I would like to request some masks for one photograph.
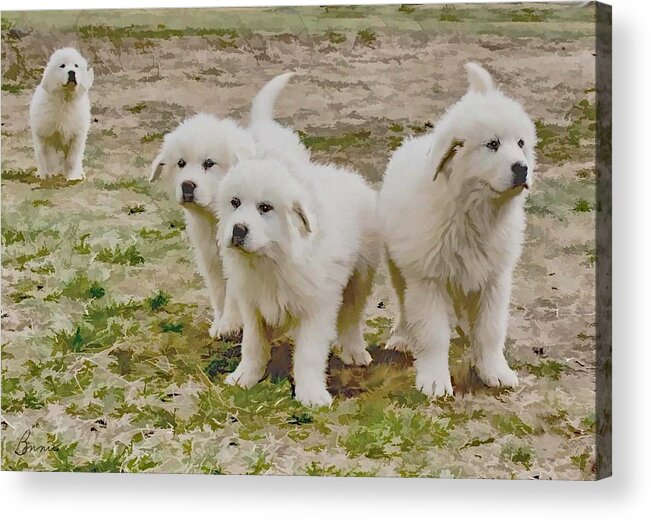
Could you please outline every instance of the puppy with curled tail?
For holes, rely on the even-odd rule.
[[[473,362],[479,376],[489,386],[516,386],[518,377],[507,363],[504,353],[513,270],[521,253],[525,223],[524,201],[534,177],[536,134],[534,125],[522,106],[496,88],[489,73],[475,62],[465,66],[469,84],[466,94],[446,112],[430,134],[407,141],[394,153],[385,172],[378,205],[383,210],[378,215],[385,244],[391,280],[398,297],[398,313],[388,348],[409,347],[415,355],[416,386],[427,395],[440,396],[453,393],[448,361],[451,329],[460,322],[472,345]]]
[[[229,338],[238,333],[242,323],[239,311],[231,298],[224,277],[221,259],[215,240],[217,218],[214,212],[214,205],[222,183],[230,167],[238,160],[254,156],[261,144],[257,142],[251,129],[276,124],[273,120],[273,107],[278,95],[287,82],[289,76],[283,81],[272,80],[264,86],[253,100],[251,128],[243,128],[234,120],[201,113],[187,119],[165,136],[160,152],[152,164],[150,183],[161,178],[167,185],[173,197],[183,210],[188,235],[194,250],[198,268],[208,289],[213,315],[213,320],[209,330],[210,337]],[[279,126],[277,131],[284,132],[286,141],[293,144],[295,153],[299,153],[302,145],[294,133]]]
[[[30,104],[29,118],[37,164],[37,176],[43,178],[62,173],[68,180],[79,180],[85,177],[82,164],[87,137],[90,128],[91,112],[89,92],[94,80],[94,73],[85,60],[77,50],[72,48],[61,48],[52,54],[45,68],[42,79],[35,91]]]

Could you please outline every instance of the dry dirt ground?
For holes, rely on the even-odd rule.
[[[96,12],[2,13],[2,463],[5,470],[171,472],[567,479],[594,479],[594,258],[594,7],[571,4],[499,4],[488,6],[421,6]],[[160,186],[147,184],[148,167],[166,133],[186,116],[201,110],[243,119],[255,92],[272,76],[291,69],[298,72],[277,106],[280,120],[295,127],[316,158],[352,166],[377,182],[391,153],[405,136],[423,133],[466,88],[462,65],[470,59],[483,63],[507,92],[522,101],[537,125],[540,140],[538,177],[529,199],[526,245],[515,275],[507,353],[522,382],[516,390],[488,390],[472,377],[461,341],[455,338],[451,354],[456,396],[432,401],[415,390],[412,363],[406,354],[382,351],[392,319],[393,297],[382,275],[367,311],[367,340],[375,361],[369,368],[345,368],[334,358],[330,366],[330,387],[336,397],[332,409],[308,410],[291,399],[288,345],[277,347],[267,379],[249,391],[224,386],[223,379],[239,361],[238,345],[208,338],[209,304],[184,234],[182,215]],[[86,181],[37,180],[28,124],[28,103],[50,52],[66,44],[78,47],[95,68],[93,120],[85,155]],[[56,446],[54,451],[20,453],[20,439],[30,430],[29,444]]]

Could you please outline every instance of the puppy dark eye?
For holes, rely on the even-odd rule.
[[[61,64],[63,65],[60,65],[60,68],[65,68],[65,64]]]
[[[184,168],[186,166],[186,162],[185,160],[181,158],[177,163],[178,167],[180,168]]]
[[[496,151],[498,150],[500,146],[500,142],[497,138],[486,143],[486,147],[494,151]]]
[[[271,204],[267,203],[260,203],[258,206],[258,210],[262,213],[268,213],[268,212],[273,210],[273,206]]]
[[[205,170],[209,169],[216,164],[214,162],[212,159],[206,159],[202,164],[202,165]]]
[[[521,148],[523,148],[525,144],[524,140],[522,139],[521,138],[518,142],[518,146]]]
[[[232,198],[230,202],[233,208],[236,209],[241,205],[241,201],[237,198]]]
[[[73,65],[76,67],[74,68],[78,68],[78,64]]]

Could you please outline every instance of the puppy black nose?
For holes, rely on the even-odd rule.
[[[69,71],[68,72],[68,80],[69,84],[71,82],[77,83],[76,82],[75,72],[72,70]]]
[[[231,243],[237,246],[243,243],[248,232],[248,228],[242,224],[235,224],[233,227],[232,238]]]
[[[528,168],[526,164],[522,162],[518,162],[511,165],[511,169],[513,173],[512,183],[513,187],[524,186],[526,183],[527,178]]]
[[[184,202],[192,202],[193,198],[194,191],[196,187],[195,183],[191,181],[184,181],[181,185],[182,193]]]

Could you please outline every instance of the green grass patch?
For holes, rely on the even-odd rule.
[[[511,11],[511,21],[516,22],[543,22],[548,20],[552,13],[551,9],[540,9],[528,7],[527,7]]]
[[[580,180],[565,180],[551,178],[553,179],[541,179],[534,182],[533,188],[531,193],[527,198],[525,206],[527,213],[542,216],[551,216],[562,221],[572,214],[576,212],[577,201],[586,201],[595,199],[595,186],[593,182]]]
[[[147,108],[147,104],[143,101],[140,101],[134,105],[128,106],[124,106],[125,110],[133,114],[138,114],[142,112],[143,110]]]
[[[144,263],[145,260],[138,250],[135,245],[128,246],[126,249],[122,250],[118,244],[115,248],[102,248],[97,255],[97,260],[108,263],[133,266]]]
[[[357,32],[357,36],[359,41],[360,41],[365,45],[371,47],[377,40],[377,36],[374,30],[370,29],[365,29]]]
[[[331,44],[340,44],[345,42],[347,38],[344,34],[334,31],[330,31],[330,30],[326,32],[326,36]]]
[[[526,363],[518,367],[526,370],[530,373],[538,378],[547,378],[556,381],[560,380],[561,375],[567,368],[567,366],[560,362],[553,360],[544,360],[537,364]]]
[[[31,202],[32,206],[35,207],[53,207],[53,205],[51,201],[46,199],[36,199]]]
[[[171,297],[167,292],[160,291],[155,295],[147,299],[147,304],[149,308],[152,312],[157,312],[162,309],[171,301]]]
[[[140,140],[143,144],[155,142],[160,141],[163,139],[165,134],[162,132],[155,132],[151,133],[148,133],[143,136]]]
[[[573,209],[574,212],[588,212],[593,211],[594,207],[591,203],[586,200],[582,199],[578,199],[580,200],[577,200]]]
[[[452,5],[444,5],[441,9],[440,14],[440,18],[439,16],[441,22],[460,22],[461,19],[456,8]]]
[[[17,94],[23,91],[26,87],[25,85],[21,84],[12,84],[6,83],[3,81],[1,86],[1,90],[12,94]]]
[[[519,438],[524,437],[533,433],[533,427],[527,424],[516,415],[512,413],[506,415],[494,416],[491,418],[491,422],[498,431],[503,434],[512,434]]]
[[[392,320],[383,316],[377,316],[366,320],[367,330],[364,334],[365,341],[371,346],[377,346],[381,341],[387,337],[392,325]]]
[[[123,207],[121,210],[129,215],[132,215],[144,213],[146,211],[144,205],[138,204],[136,205],[128,205]]]
[[[160,324],[162,332],[167,333],[175,333],[182,334],[184,327],[183,323],[163,322]]]
[[[79,254],[84,255],[91,253],[91,248],[87,241],[90,236],[90,233],[86,233],[81,235],[73,245],[73,250]]]
[[[398,7],[398,12],[406,14],[410,14],[414,12],[416,8],[414,5],[410,4],[401,4],[399,8]]]
[[[580,469],[581,471],[585,471],[588,463],[590,459],[590,452],[586,452],[576,455],[570,456],[570,459],[574,465]]]
[[[25,234],[22,230],[20,231],[13,228],[6,224],[6,219],[3,218],[3,223],[1,232],[2,240],[2,244],[5,246],[10,246],[17,243],[25,243]]]
[[[149,194],[151,190],[151,187],[147,180],[143,178],[124,178],[114,181],[107,182],[105,181],[95,181],[99,189],[110,191],[129,190],[141,194]]]
[[[232,28],[188,27],[181,29],[168,28],[165,24],[158,24],[154,27],[143,25],[116,26],[101,24],[97,25],[86,25],[78,27],[77,31],[80,37],[84,39],[106,39],[118,46],[122,44],[122,40],[128,38],[132,38],[136,40],[157,39],[167,39],[191,36],[216,36],[232,42],[238,35],[237,30]]]
[[[102,298],[106,293],[105,288],[97,281],[90,280],[85,274],[78,274],[66,283],[60,294],[68,298],[84,300]]]
[[[360,402],[358,412],[350,418],[353,426],[347,436],[340,442],[350,456],[363,456],[373,459],[388,459],[401,456],[404,452],[425,450],[435,446],[442,447],[447,443],[449,436],[449,431],[430,417],[406,408],[397,410],[391,410],[386,401],[369,399]]]
[[[524,466],[528,471],[532,466],[532,458],[535,453],[531,447],[527,446],[517,446],[507,445],[503,450],[503,455],[512,462]]]
[[[299,131],[299,136],[304,145],[312,151],[329,151],[333,149],[344,150],[354,147],[368,147],[371,132],[366,130],[360,130],[358,131],[345,133],[337,135],[325,136],[311,136],[303,132]]]
[[[555,163],[559,163],[570,160],[584,160],[594,157],[594,143],[596,135],[596,104],[584,98],[574,105],[565,115],[566,125],[548,124],[539,119],[535,123],[538,138],[537,149],[539,154],[542,158]],[[591,146],[585,146],[586,141]]]
[[[30,183],[33,182],[38,182],[41,180],[36,177],[37,168],[27,168],[23,169],[19,168],[14,168],[10,169],[2,169],[2,180],[9,180],[13,181]]]

